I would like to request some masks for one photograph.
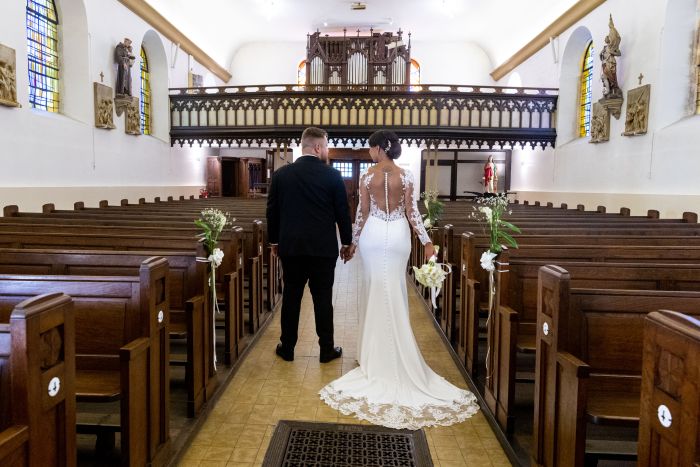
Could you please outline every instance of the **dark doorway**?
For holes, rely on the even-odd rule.
[[[239,159],[230,159],[224,158],[222,161],[222,196],[237,196],[238,192],[237,188],[238,172],[240,164]]]
[[[345,184],[348,200],[348,204],[353,222],[359,200],[358,195],[359,180],[361,173],[374,164],[370,158],[368,149],[363,148],[358,150],[352,149],[335,148],[329,150],[329,154],[330,164],[340,172]]]

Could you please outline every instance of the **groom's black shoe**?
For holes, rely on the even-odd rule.
[[[342,347],[335,347],[329,350],[322,350],[320,353],[320,363],[327,363],[342,356]]]
[[[293,351],[289,351],[283,348],[282,344],[280,343],[279,343],[276,348],[276,354],[284,360],[290,362],[294,360],[294,356]]]

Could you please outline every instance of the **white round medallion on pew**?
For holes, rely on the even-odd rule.
[[[660,423],[663,427],[668,428],[672,425],[672,415],[670,411],[666,405],[662,404],[658,407],[657,412],[658,418]]]
[[[60,391],[61,383],[60,378],[56,377],[54,377],[49,381],[48,388],[48,393],[50,397],[56,397]]]

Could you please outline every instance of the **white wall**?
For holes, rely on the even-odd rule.
[[[244,44],[238,48],[232,61],[230,69],[232,77],[228,84],[233,85],[287,84],[297,84],[297,71],[299,63],[306,58],[306,44],[303,40],[298,42],[256,42]]]
[[[174,55],[171,43],[115,0],[92,2],[80,0],[56,0],[61,22],[62,59],[61,64],[61,114],[52,114],[32,109],[28,101],[26,22],[26,1],[3,2],[0,8],[0,42],[16,50],[18,98],[23,108],[17,109],[0,106],[0,168],[0,205],[17,204],[24,210],[35,210],[44,203],[59,200],[58,208],[72,207],[72,201],[84,200],[89,203],[101,199],[100,190],[108,192],[115,201],[125,197],[136,199],[148,195],[176,196],[195,193],[204,185],[204,158],[197,156],[197,150],[171,148],[168,140],[169,122],[167,87],[187,85],[187,55],[180,51],[174,69],[170,67]],[[141,42],[145,39],[152,69],[153,115],[154,136],[133,136],[124,134],[124,117],[114,116],[115,130],[94,128],[93,82],[100,82],[100,72],[104,73],[104,83],[114,88],[116,77],[113,48],[125,37],[132,38],[135,56],[139,57]],[[139,58],[132,69],[133,95],[138,96],[140,91]],[[192,66],[196,73],[206,74],[202,66],[193,62]]]
[[[428,84],[455,84],[478,85],[496,85],[490,74],[494,67],[490,59],[484,50],[476,44],[467,42],[430,42],[412,41],[411,48],[411,57],[417,60],[421,66],[421,82]]]
[[[626,197],[634,204],[641,194],[650,205],[637,207],[641,211],[663,205],[667,215],[688,211],[700,211],[696,197],[677,196],[675,205],[673,195],[700,195],[700,116],[696,116],[692,107],[694,37],[699,17],[697,0],[639,0],[633,10],[625,0],[609,0],[558,37],[558,63],[554,62],[552,51],[549,45],[514,70],[526,86],[560,87],[556,149],[539,150],[515,149],[513,155],[513,190],[520,191],[520,198],[544,201],[542,192],[554,198],[573,193],[592,204],[607,199],[624,206]],[[651,83],[651,96],[648,134],[642,136],[624,137],[625,103],[619,120],[611,119],[610,142],[590,145],[587,138],[577,138],[574,133],[577,115],[577,74],[569,66],[579,64],[583,48],[583,32],[589,31],[594,43],[593,102],[602,97],[599,53],[608,29],[608,17],[611,13],[622,39],[621,45],[622,57],[618,59],[618,79],[627,99],[627,91],[638,86],[638,74],[644,73],[643,84]],[[508,75],[500,82],[507,82]]]

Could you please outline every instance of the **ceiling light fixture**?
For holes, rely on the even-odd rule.
[[[363,2],[355,2],[351,3],[351,10],[357,11],[358,10],[366,10],[367,5]]]

